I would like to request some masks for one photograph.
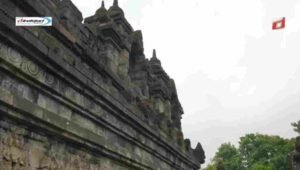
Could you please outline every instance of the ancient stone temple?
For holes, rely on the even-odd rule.
[[[154,49],[152,59],[147,59],[144,54],[142,33],[133,29],[126,19],[123,11],[116,0],[110,8],[106,9],[104,2],[94,15],[84,19],[81,13],[70,0],[0,0],[0,170],[198,170],[205,159],[204,152],[200,143],[193,150],[189,139],[185,139],[181,129],[181,118],[183,111],[178,98],[174,81],[169,77],[162,67]],[[16,27],[16,16],[51,16],[53,20],[53,25],[49,27]]]

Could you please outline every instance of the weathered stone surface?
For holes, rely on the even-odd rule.
[[[197,145],[196,150],[191,148],[190,140],[184,138],[181,127],[181,118],[183,111],[177,95],[175,83],[167,74],[162,67],[155,50],[150,61],[145,57],[144,50],[142,32],[133,30],[125,17],[124,11],[119,7],[117,0],[115,0],[113,6],[106,10],[104,2],[94,15],[85,19],[84,25],[81,13],[70,0],[58,0],[50,1],[28,0],[21,3],[16,0],[9,1],[3,0],[0,10],[0,127],[0,169],[10,170],[14,169],[23,170],[31,169],[56,170],[117,170],[136,169],[169,170],[197,170],[204,161],[205,157],[201,144]],[[53,16],[53,27],[46,28],[42,27],[26,28],[13,26],[14,19],[17,14],[28,16]]]

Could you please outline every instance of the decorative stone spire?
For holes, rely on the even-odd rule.
[[[96,21],[98,22],[105,23],[109,21],[110,19],[108,15],[108,12],[106,8],[105,9],[105,4],[104,0],[102,0],[101,6],[96,12],[95,16],[93,16],[93,18],[89,20],[87,17],[86,22],[92,22]]]
[[[156,51],[157,50],[153,49],[152,59],[151,57],[150,62],[153,64],[157,64],[161,65],[161,63],[159,59],[157,58]]]
[[[113,5],[114,6],[118,6],[118,0],[114,0]]]
[[[156,52],[156,50],[154,48],[153,51],[152,58],[157,59]]]
[[[120,16],[124,17],[124,13],[122,9],[118,6],[118,0],[114,0],[113,4],[109,9],[108,11],[110,15],[111,16],[115,17],[116,16]]]
[[[102,0],[101,8],[104,8],[105,10],[105,4],[104,0]]]
[[[100,15],[106,13],[107,11],[105,7],[105,3],[104,0],[102,0],[101,6],[96,12],[96,14]]]

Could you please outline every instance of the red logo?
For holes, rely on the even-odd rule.
[[[281,20],[273,22],[272,26],[272,30],[276,30],[285,28],[285,17],[281,19]]]

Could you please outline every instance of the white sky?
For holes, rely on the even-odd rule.
[[[287,138],[296,136],[290,124],[300,119],[300,0],[184,0],[120,0],[119,4],[123,9],[128,20],[136,30],[141,29],[143,33],[146,57],[150,58],[152,49],[156,48],[158,57],[166,71],[176,82],[180,100],[185,111],[182,122],[185,137],[191,139],[193,147],[200,140],[206,152],[208,162],[222,142],[231,142],[237,144],[239,137],[249,133],[261,133],[273,135],[279,135]],[[101,4],[101,0],[72,0],[82,12],[84,17],[92,15]],[[286,16],[286,30],[272,31],[272,22]],[[106,0],[106,8],[110,6],[113,0]]]

